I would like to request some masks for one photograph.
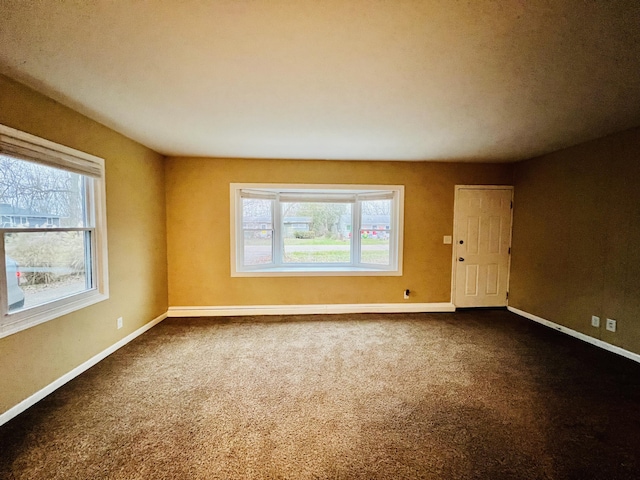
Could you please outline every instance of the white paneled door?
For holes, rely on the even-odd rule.
[[[512,203],[513,191],[512,187],[475,187],[457,186],[456,190],[454,240],[454,279],[455,285],[453,302],[458,307],[474,307],[507,306],[507,298],[512,216]]]

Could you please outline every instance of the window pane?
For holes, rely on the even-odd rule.
[[[364,263],[380,265],[390,265],[390,247],[389,238],[390,232],[386,230],[361,230],[361,262]]]
[[[281,202],[284,246],[283,256],[284,263],[350,263],[351,236],[350,232],[352,203],[307,202]]]
[[[391,216],[392,200],[387,199],[383,200],[361,201],[361,262],[364,263],[380,265],[390,265],[390,258],[389,241],[391,229]]]
[[[273,263],[273,232],[270,230],[246,230],[244,233],[244,265],[261,265]]]
[[[392,200],[373,200],[371,201],[361,201],[361,212],[362,216],[361,227],[362,230],[390,230]]]
[[[88,227],[86,218],[85,183],[93,180],[82,175],[55,168],[0,155],[0,228],[23,228]]]
[[[242,198],[243,218],[243,229],[252,230],[252,229],[269,230],[273,230],[272,209],[273,200],[263,199]]]
[[[10,313],[23,307],[27,308],[57,300],[61,298],[91,289],[90,259],[91,231],[57,232],[42,232],[18,232],[5,234],[5,241],[8,305]]]

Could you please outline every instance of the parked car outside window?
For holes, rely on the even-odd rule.
[[[7,286],[9,313],[24,307],[25,296],[23,290],[19,287],[20,274],[19,267],[16,261],[5,255]]]

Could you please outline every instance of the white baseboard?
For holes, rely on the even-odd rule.
[[[587,335],[555,323],[530,313],[508,306],[508,310],[518,315],[546,326],[554,329],[588,343],[603,349],[630,359],[636,362],[640,363],[640,355]]]
[[[159,323],[168,316],[164,313],[114,344],[64,375],[0,415],[0,426],[1,426],[41,400],[48,395],[93,366],[114,352]]]
[[[391,304],[329,304],[307,305],[263,305],[241,306],[184,306],[168,307],[168,317],[229,316],[285,315],[324,314],[365,313],[411,313],[434,312],[455,312],[455,306],[451,303],[395,303]]]

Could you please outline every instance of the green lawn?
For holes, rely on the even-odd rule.
[[[285,252],[285,262],[296,263],[349,263],[350,259],[350,251],[343,249],[337,250],[332,250],[313,252]],[[350,245],[350,240],[341,240],[322,237],[310,239],[284,238],[284,242],[285,246],[340,246],[345,247]],[[378,264],[388,264],[389,258],[388,251],[365,251],[362,252],[362,260],[367,263]],[[266,246],[271,245],[271,239],[267,238],[254,238],[246,240],[245,245],[249,247],[252,246]],[[362,238],[362,245],[388,245],[390,240],[380,240],[372,238]]]
[[[349,251],[324,251],[322,252],[290,252],[285,255],[285,262],[296,263],[348,263],[350,259]],[[389,258],[388,252],[382,251],[365,251],[362,260],[367,263],[378,264],[388,264]]]
[[[285,254],[285,262],[296,263],[349,263],[350,259],[350,255],[349,251],[324,251],[322,252],[290,252]]]
[[[323,237],[318,237],[310,239],[303,239],[285,237],[284,241],[285,245],[349,245],[349,240],[342,240],[334,239]]]

